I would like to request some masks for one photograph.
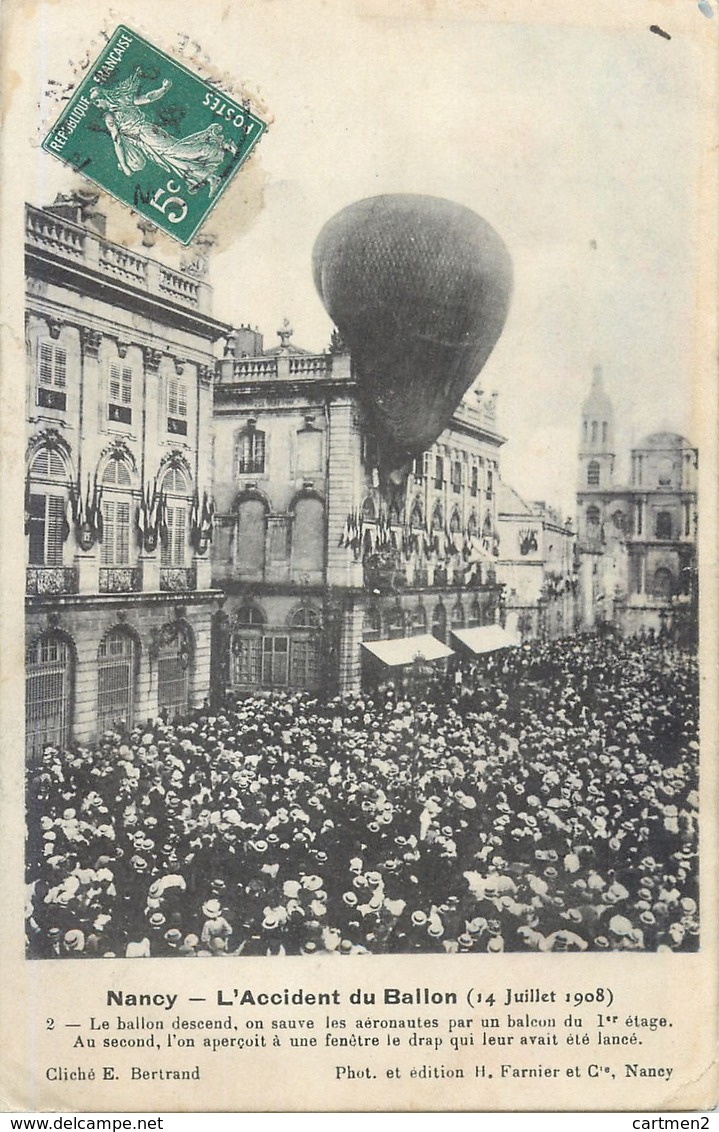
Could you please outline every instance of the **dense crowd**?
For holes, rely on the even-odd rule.
[[[391,690],[324,702],[301,693],[248,698],[182,722],[154,722],[126,734],[106,733],[98,745],[63,751],[48,747],[27,773],[27,954],[47,958],[383,953],[697,949],[698,676],[695,656],[652,641],[580,639],[534,644],[495,654],[465,671],[463,684],[442,680],[413,695]]]

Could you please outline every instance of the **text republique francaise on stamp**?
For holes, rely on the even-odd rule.
[[[121,26],[115,31],[43,142],[43,148],[185,245],[190,242],[264,132],[267,125],[250,110],[196,75],[126,27]]]

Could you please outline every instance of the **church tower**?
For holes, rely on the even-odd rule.
[[[615,457],[614,446],[614,421],[612,403],[604,388],[601,366],[594,366],[591,390],[582,405],[582,420],[579,453],[579,480],[578,487],[580,491],[605,490],[613,486]]]

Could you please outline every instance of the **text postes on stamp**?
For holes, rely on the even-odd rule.
[[[43,142],[44,149],[79,172],[185,245],[189,243],[267,127],[245,104],[238,103],[126,27],[118,27]]]

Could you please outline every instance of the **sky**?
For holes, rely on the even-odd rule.
[[[352,201],[382,193],[427,193],[463,203],[488,220],[506,242],[514,264],[514,293],[504,332],[477,381],[486,391],[498,390],[499,426],[508,440],[502,454],[503,476],[527,499],[544,499],[572,515],[581,404],[589,389],[593,365],[601,364],[615,411],[620,476],[627,470],[621,454],[650,432],[665,428],[693,437],[697,430],[692,382],[697,232],[695,208],[699,168],[699,67],[695,44],[679,31],[669,40],[651,31],[642,18],[630,29],[500,24],[468,17],[462,5],[439,14],[435,7],[398,8],[287,2],[225,7],[221,26],[195,27],[197,41],[211,64],[245,83],[271,124],[256,153],[205,226],[219,235],[210,266],[218,318],[260,326],[270,347],[284,317],[291,319],[296,344],[318,352],[326,347],[332,326],[311,281],[312,246],[325,221]],[[62,165],[41,154],[36,188],[45,198],[67,181]],[[142,9],[142,30],[159,45],[171,46],[172,38],[157,15]]]

